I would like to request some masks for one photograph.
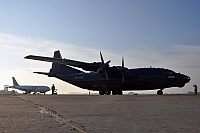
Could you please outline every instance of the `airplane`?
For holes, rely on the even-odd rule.
[[[141,68],[129,69],[124,66],[124,58],[122,57],[122,66],[114,66],[110,67],[109,64],[111,61],[104,62],[103,56],[100,51],[101,62],[96,62],[90,63],[73,60],[67,59],[63,59],[59,50],[54,52],[53,58],[49,57],[30,55],[23,58],[28,59],[50,62],[52,62],[52,66],[49,72],[34,72],[34,73],[46,75],[50,77],[54,77],[64,81],[81,88],[89,90],[98,91],[100,95],[110,95],[112,91],[112,95],[121,95],[124,93],[121,91],[136,90],[154,90],[158,88],[157,95],[163,95],[163,89],[173,87],[184,87],[186,83],[190,82],[190,77],[181,73],[177,73],[171,70],[162,68]],[[86,72],[76,69],[75,67],[85,70],[91,72]]]
[[[39,92],[40,93],[44,93],[44,94],[51,89],[47,86],[35,86],[25,85],[27,86],[23,85],[24,86],[19,85],[14,77],[12,77],[13,82],[13,86],[9,86],[8,88],[13,88],[18,89],[22,91],[25,91],[25,94],[30,94],[31,92],[35,92],[32,94],[37,94]]]

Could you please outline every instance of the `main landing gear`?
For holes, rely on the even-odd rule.
[[[110,95],[111,93],[111,91],[107,90],[100,90],[99,93],[101,95],[105,95],[103,94],[107,95]]]
[[[163,95],[163,91],[162,90],[158,90],[157,93],[157,95]]]
[[[109,90],[100,90],[99,93],[101,95],[105,95],[103,94],[107,95],[110,95],[111,93],[111,91]],[[123,95],[123,92],[120,90],[113,90],[112,93],[112,95]]]

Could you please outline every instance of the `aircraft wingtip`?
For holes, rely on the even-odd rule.
[[[31,55],[27,55],[29,56],[26,56],[23,58],[28,59],[34,59],[35,56]]]
[[[30,55],[26,56],[25,55],[24,59],[29,59]]]

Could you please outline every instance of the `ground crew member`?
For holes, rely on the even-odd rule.
[[[54,83],[51,88],[52,92],[52,96],[54,94],[55,88]]]
[[[195,84],[193,85],[194,89],[194,94],[197,95],[197,85]]]

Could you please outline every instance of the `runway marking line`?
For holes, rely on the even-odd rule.
[[[57,112],[48,108],[43,107],[43,106],[33,102],[34,101],[32,101],[21,96],[16,96],[24,100],[29,102],[35,106],[36,107],[42,110],[48,114],[54,117],[55,118],[56,118],[68,125],[69,125],[74,128],[78,131],[82,133],[89,133],[88,131],[79,125],[73,122],[66,119],[62,116],[58,114],[57,113]]]

